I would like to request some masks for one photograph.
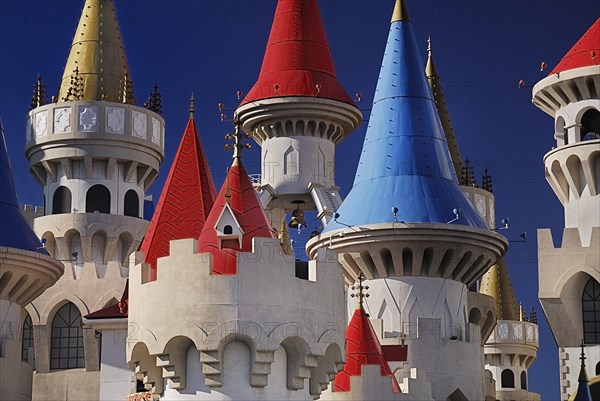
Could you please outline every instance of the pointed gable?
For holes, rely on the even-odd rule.
[[[145,262],[151,265],[151,280],[156,280],[156,260],[169,254],[169,241],[179,239],[198,238],[216,198],[216,191],[204,150],[198,135],[194,119],[191,115],[188,123],[150,224],[141,246],[141,250],[145,256]]]
[[[336,374],[334,382],[334,391],[339,392],[347,392],[352,390],[350,387],[350,376],[362,376],[362,365],[379,365],[381,375],[390,377],[393,392],[400,393],[400,388],[387,362],[384,357],[381,346],[367,315],[363,309],[359,306],[355,311],[346,332],[346,348],[347,356],[343,371]]]
[[[352,100],[338,80],[335,70],[329,46],[318,7],[317,0],[279,0],[275,14],[261,69],[258,80],[243,100],[242,105],[253,101],[277,97],[292,96],[312,96],[336,100],[354,105]]]
[[[598,18],[587,31],[567,53],[558,64],[551,72],[550,74],[558,73],[572,69],[598,65],[600,58],[600,18]]]
[[[273,231],[245,169],[241,162],[237,159],[229,170],[226,180],[217,197],[198,241],[199,252],[207,252],[213,255],[212,274],[237,274],[237,252],[252,252],[252,239],[256,237],[275,238]],[[225,225],[230,225],[232,231],[225,230]],[[229,221],[223,221],[225,217]],[[233,216],[229,216],[232,211]]]

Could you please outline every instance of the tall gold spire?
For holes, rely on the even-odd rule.
[[[396,0],[396,1],[391,21],[391,23],[399,21],[409,21],[411,20],[406,7],[404,0]]]
[[[442,89],[440,78],[435,67],[432,54],[431,38],[428,38],[428,56],[426,68],[426,73],[430,87],[431,87],[441,123],[443,128],[453,164],[456,172],[459,184],[461,183],[463,174],[462,169],[462,164],[463,164],[458,144],[450,118],[450,116]]]
[[[518,321],[518,309],[514,293],[508,272],[508,269],[504,260],[500,260],[497,264],[493,265],[482,277],[480,291],[480,293],[491,296],[496,299],[497,320],[509,320]]]
[[[79,100],[103,100],[122,103],[135,104],[135,100],[130,75],[113,2],[112,0],[86,0],[67,61],[59,90],[58,101],[65,101],[72,100],[68,94],[72,83],[72,77],[77,69],[82,84]]]

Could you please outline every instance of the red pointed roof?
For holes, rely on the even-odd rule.
[[[86,319],[103,319],[128,318],[128,291],[129,281],[127,280],[125,288],[121,298],[120,302],[110,305],[99,310],[91,313],[85,316]]]
[[[329,46],[320,15],[317,0],[279,0],[275,13],[270,35],[258,80],[243,100],[242,105],[253,101],[276,97],[293,96],[314,96],[336,100],[347,103],[355,104],[340,83],[337,78]]]
[[[176,239],[197,238],[200,234],[216,197],[216,191],[204,150],[198,135],[193,115],[191,114],[181,142],[146,234],[140,249],[145,254],[145,262],[151,265],[151,280],[156,280],[156,262],[158,258],[169,255],[169,242]]]
[[[334,391],[339,392],[346,392],[351,391],[350,384],[350,376],[362,376],[362,365],[380,365],[381,376],[387,376],[391,377],[393,392],[400,392],[400,388],[383,354],[381,346],[367,315],[362,307],[358,307],[355,311],[346,332],[346,344],[347,360],[343,370],[336,374],[334,382]]]
[[[596,65],[600,65],[600,18],[598,18],[587,31],[562,59],[550,74],[554,74],[573,69],[578,68]]]
[[[199,239],[199,251],[211,253],[213,257],[212,274],[237,274],[237,252],[252,252],[252,239],[256,237],[275,238],[273,231],[245,169],[241,161],[236,160],[228,173],[227,178],[216,199],[213,207],[207,219]],[[228,202],[231,209],[242,230],[242,244],[241,249],[237,240],[230,240],[222,247],[215,228]]]

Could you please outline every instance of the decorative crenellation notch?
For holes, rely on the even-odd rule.
[[[73,71],[73,73],[70,78],[70,82],[69,87],[65,96],[61,101],[78,101],[82,99],[84,87],[83,78],[79,73],[79,69],[77,66]]]
[[[147,100],[144,104],[145,108],[158,114],[162,114],[162,99],[161,94],[158,89],[158,85],[159,84],[155,83],[153,92],[151,92]],[[193,96],[192,94],[191,103],[193,108]],[[189,113],[192,113],[191,109]]]
[[[47,96],[46,85],[42,81],[42,75],[38,74],[36,82],[33,87],[34,87],[33,95],[32,96],[30,110],[32,110],[43,105],[47,104]]]

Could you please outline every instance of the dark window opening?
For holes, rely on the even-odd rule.
[[[309,265],[308,261],[296,260],[295,263],[295,276],[300,279],[307,280],[309,279]]]
[[[71,213],[72,199],[71,191],[65,186],[60,186],[55,191],[52,199],[52,214],[58,214]]]
[[[124,199],[124,216],[139,217],[139,198],[135,190],[130,190],[126,192]]]
[[[527,375],[525,371],[522,371],[520,377],[521,385],[521,389],[526,390],[527,390]]]
[[[31,358],[33,363],[34,352],[34,348],[33,329],[32,320],[29,314],[25,319],[23,324],[22,335],[22,352],[21,357],[22,361],[28,362]]]
[[[600,344],[600,283],[591,277],[584,287],[582,298],[583,329],[584,339],[585,344]]]
[[[515,377],[513,371],[509,369],[505,369],[501,374],[501,387],[504,388],[515,388]]]
[[[58,310],[52,322],[51,339],[50,369],[55,370],[79,368],[85,368],[85,363],[81,314],[75,305],[71,303],[68,303]]]
[[[86,213],[93,213],[97,212],[102,213],[110,213],[111,195],[109,190],[105,186],[97,184],[93,186],[87,191],[86,198]]]
[[[581,121],[581,140],[583,141],[600,139],[600,111],[594,109],[590,109],[583,114]]]
[[[233,229],[231,225],[225,225],[223,229],[223,233],[226,235],[230,235],[233,234]]]
[[[146,389],[142,380],[136,380],[136,392],[140,393],[141,392],[146,392]]]

